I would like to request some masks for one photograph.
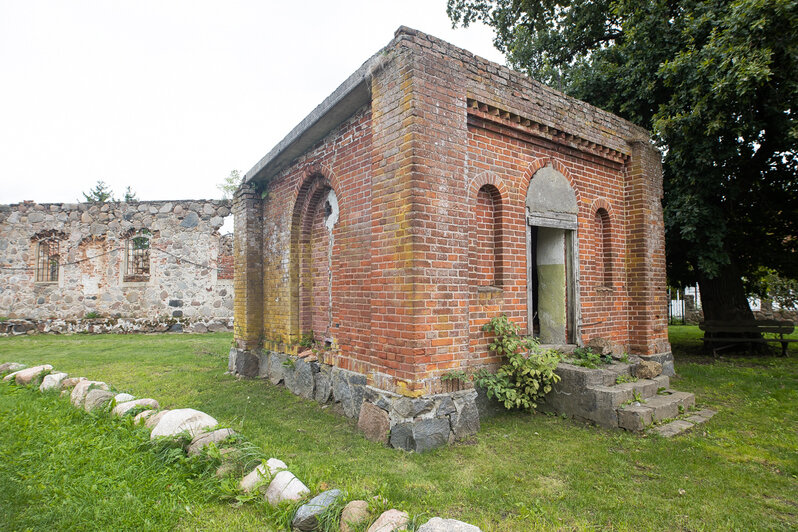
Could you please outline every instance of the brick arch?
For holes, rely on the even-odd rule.
[[[562,174],[568,181],[571,187],[575,192],[578,204],[581,204],[582,195],[580,189],[576,186],[575,179],[566,165],[556,158],[548,157],[543,157],[534,159],[523,173],[523,180],[527,185],[527,189],[524,193],[525,198],[532,179],[537,171],[548,166],[552,166],[552,168]]]
[[[485,185],[492,185],[496,188],[502,199],[502,202],[506,202],[508,197],[508,188],[504,181],[498,176],[491,172],[486,171],[478,175],[471,180],[468,187],[468,199],[469,205],[473,205],[479,190]]]
[[[319,207],[329,191],[333,191],[337,198],[338,191],[336,187],[338,180],[334,173],[325,165],[317,163],[309,166],[304,170],[294,195],[290,237],[290,259],[289,272],[290,306],[289,323],[290,341],[297,342],[304,333],[312,332],[312,302],[308,285],[312,276],[312,246],[313,230]]]

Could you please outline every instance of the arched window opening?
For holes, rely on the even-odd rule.
[[[501,197],[498,190],[494,185],[486,184],[479,189],[474,206],[473,226],[469,232],[470,238],[469,270],[471,283],[480,286],[502,286],[502,272],[501,261],[502,253],[501,230]]]
[[[610,221],[608,211],[603,208],[599,208],[595,214],[595,260],[599,285],[610,289],[612,285],[612,247]]]

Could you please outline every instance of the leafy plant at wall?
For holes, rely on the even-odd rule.
[[[596,369],[602,364],[608,364],[612,363],[612,359],[611,355],[600,355],[594,352],[589,348],[576,348],[572,354],[573,360],[570,362],[575,365],[591,369]]]
[[[490,345],[490,349],[500,355],[507,356],[508,363],[504,365],[494,374],[483,370],[477,373],[474,378],[474,383],[486,389],[488,397],[495,398],[508,409],[535,410],[538,404],[560,378],[555,372],[560,356],[558,352],[541,348],[539,342],[532,337],[519,335],[519,327],[505,316],[495,317],[481,328],[484,332],[492,332],[495,336]]]

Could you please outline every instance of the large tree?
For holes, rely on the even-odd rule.
[[[706,319],[752,318],[746,297],[747,284],[769,268],[794,279],[798,273],[798,47],[798,3],[794,0],[539,0],[448,0],[448,13],[455,26],[481,20],[496,30],[495,45],[505,54],[511,66],[573,96],[620,115],[652,131],[664,154],[664,201],[669,278],[675,283],[699,282]]]

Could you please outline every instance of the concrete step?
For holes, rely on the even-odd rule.
[[[704,409],[692,412],[687,416],[682,419],[678,419],[665,424],[653,427],[651,431],[664,437],[668,438],[688,432],[696,427],[705,423],[715,415],[716,411],[709,409]]]
[[[641,431],[653,424],[670,419],[674,419],[686,413],[695,406],[695,399],[694,394],[667,389],[663,392],[638,402],[627,405],[622,404],[617,408],[618,424],[621,428],[633,431]]]

